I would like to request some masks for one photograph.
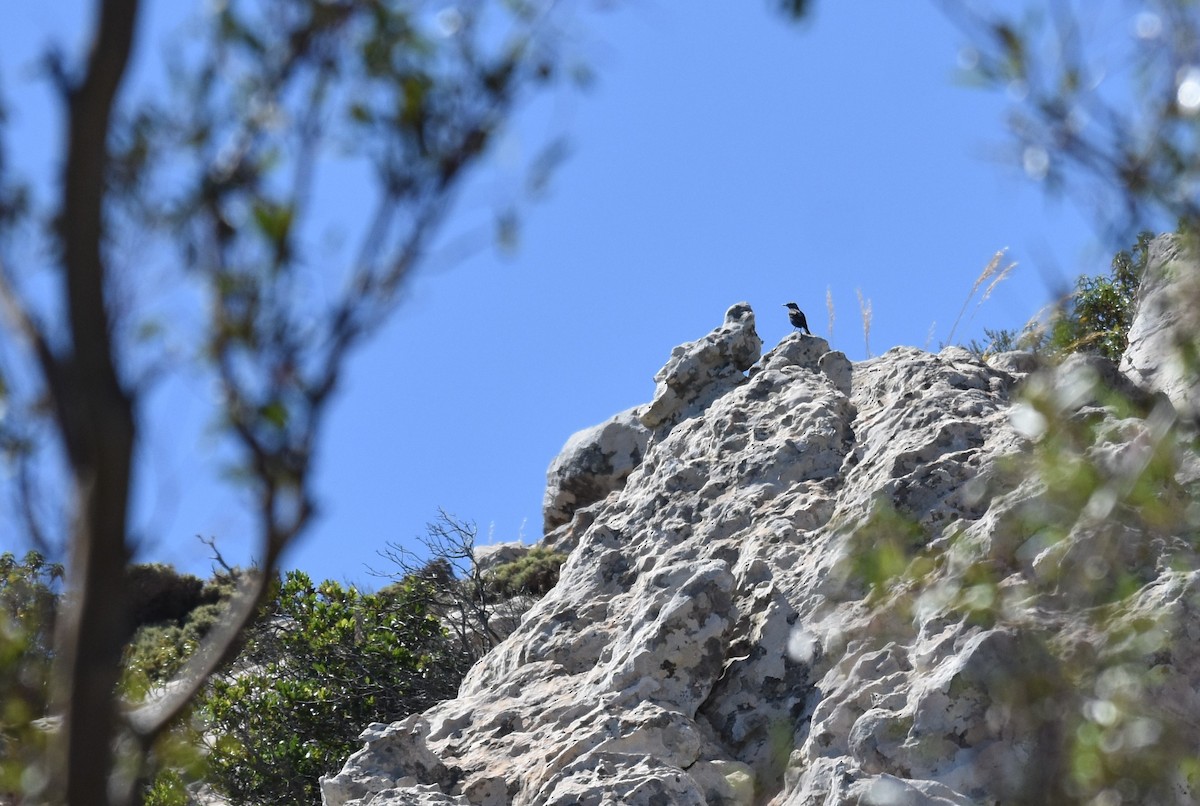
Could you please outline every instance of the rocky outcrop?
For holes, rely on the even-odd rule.
[[[506,542],[478,545],[472,546],[472,560],[477,570],[482,573],[487,573],[493,571],[499,566],[518,561],[528,555],[530,546],[519,541]]]
[[[557,586],[528,612],[515,632],[471,670],[457,698],[388,726],[373,725],[341,773],[322,782],[326,804],[775,804],[782,806],[853,804],[1194,803],[1200,796],[1191,750],[1200,740],[1200,559],[1194,546],[1200,518],[1193,503],[1200,463],[1170,404],[1127,380],[1112,363],[1083,358],[1060,369],[1039,369],[1013,355],[989,367],[957,347],[934,354],[904,347],[853,365],[819,338],[794,333],[759,358],[750,307],[739,304],[713,334],[673,352],[644,421],[654,432],[623,486],[575,512],[547,538],[571,551]]]
[[[634,408],[616,415],[608,421],[576,433],[570,437],[559,455],[552,461],[547,474],[547,485],[543,500],[544,531],[548,532],[569,521],[576,511],[603,499],[610,493],[621,488],[630,473],[641,462],[649,437],[649,431],[638,418],[639,408]]]
[[[690,409],[700,409],[725,392],[744,381],[743,373],[752,366],[761,354],[762,343],[756,332],[753,312],[747,303],[738,303],[726,312],[723,325],[698,341],[678,346],[672,352],[669,360],[653,378],[657,385],[653,399],[639,417],[646,427],[654,429],[673,423]]]
[[[1120,369],[1142,387],[1164,392],[1176,407],[1193,415],[1200,414],[1200,396],[1196,392],[1194,378],[1200,347],[1200,276],[1195,259],[1188,253],[1185,236],[1171,235],[1157,238],[1150,244],[1146,270],[1139,291],[1138,310],[1129,332],[1129,344],[1120,363]]]

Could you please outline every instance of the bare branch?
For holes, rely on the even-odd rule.
[[[439,508],[437,521],[427,524],[425,537],[420,538],[428,557],[423,560],[415,553],[401,545],[390,543],[379,554],[400,568],[400,574],[372,573],[402,580],[420,580],[428,586],[426,603],[431,611],[437,613],[444,626],[452,632],[468,663],[473,662],[503,640],[514,625],[502,624],[502,597],[493,591],[488,579],[476,560],[477,527],[474,523],[461,520]]]
[[[217,547],[215,538],[196,535],[203,545],[208,546],[213,553],[212,559],[223,569],[226,574],[233,576],[239,572],[227,562]]]
[[[17,479],[17,496],[26,531],[33,546],[44,556],[50,558],[61,557],[62,546],[52,546],[36,510],[38,497],[34,487],[33,473],[28,456],[23,456],[18,460]]]

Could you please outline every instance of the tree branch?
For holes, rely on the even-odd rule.
[[[107,141],[113,107],[133,45],[139,0],[105,0],[98,4],[98,22],[83,80],[66,88],[68,131],[57,232],[64,272],[65,305],[71,342],[69,355],[47,379],[73,475],[74,504],[67,604],[59,624],[52,690],[64,720],[53,759],[51,786],[67,804],[109,804],[116,725],[115,691],[126,627],[124,571],[127,560],[127,519],[135,428],[134,403],[120,383],[112,351],[111,327],[105,303],[106,273],[103,259],[105,191],[109,156]]]

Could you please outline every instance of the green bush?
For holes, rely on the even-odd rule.
[[[181,574],[168,564],[133,564],[126,571],[129,597],[130,621],[134,628],[146,625],[180,621],[203,602],[204,584],[199,578],[188,574]]]
[[[517,560],[499,565],[490,572],[488,579],[490,587],[495,594],[505,597],[524,595],[544,596],[557,582],[560,568],[567,555],[539,546],[533,548],[523,557]]]
[[[45,748],[45,732],[34,729],[32,722],[46,715],[48,708],[48,683],[57,600],[56,590],[63,573],[62,567],[48,562],[39,553],[30,551],[19,562],[12,553],[0,554],[0,803],[6,793],[16,795],[31,781],[29,776]]]
[[[1149,245],[1154,236],[1148,232],[1142,232],[1131,250],[1118,253],[1113,259],[1109,276],[1082,276],[1078,279],[1067,311],[1055,323],[1051,331],[1049,349],[1059,353],[1090,352],[1119,361],[1127,345],[1127,338],[1136,310],[1138,289],[1147,264]]]
[[[231,576],[219,575],[206,582],[177,573],[169,566],[135,566],[130,575],[143,574],[142,579],[169,580],[165,587],[155,582],[142,587],[143,592],[150,590],[167,591],[163,596],[146,598],[135,611],[144,614],[155,613],[155,618],[142,621],[125,650],[122,688],[125,694],[135,700],[145,696],[152,688],[169,680],[180,671],[187,660],[218,621],[235,586]],[[156,607],[144,603],[156,599],[163,607]],[[184,580],[175,586],[171,579]],[[148,572],[134,569],[153,569]],[[195,587],[187,580],[195,580]],[[178,612],[179,616],[169,615]]]
[[[462,675],[446,655],[450,649],[440,622],[428,611],[425,583],[415,579],[391,586],[386,594],[368,594],[327,581],[315,586],[303,572],[289,572],[262,624],[252,632],[232,674],[214,681],[198,708],[205,729],[212,738],[208,781],[236,803],[320,803],[318,776],[334,772],[354,749],[363,726],[374,721],[393,720],[424,709],[455,694]]]
[[[190,801],[185,783],[182,776],[174,770],[167,769],[160,772],[147,789],[143,798],[143,806],[189,806]]]

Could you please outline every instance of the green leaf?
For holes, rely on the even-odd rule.
[[[255,224],[261,233],[272,243],[281,244],[288,238],[294,219],[294,207],[289,204],[279,204],[262,200],[255,204],[253,211],[253,216]]]
[[[276,428],[281,429],[286,428],[289,418],[288,412],[285,406],[279,401],[273,401],[258,408],[258,414],[260,418]]]

